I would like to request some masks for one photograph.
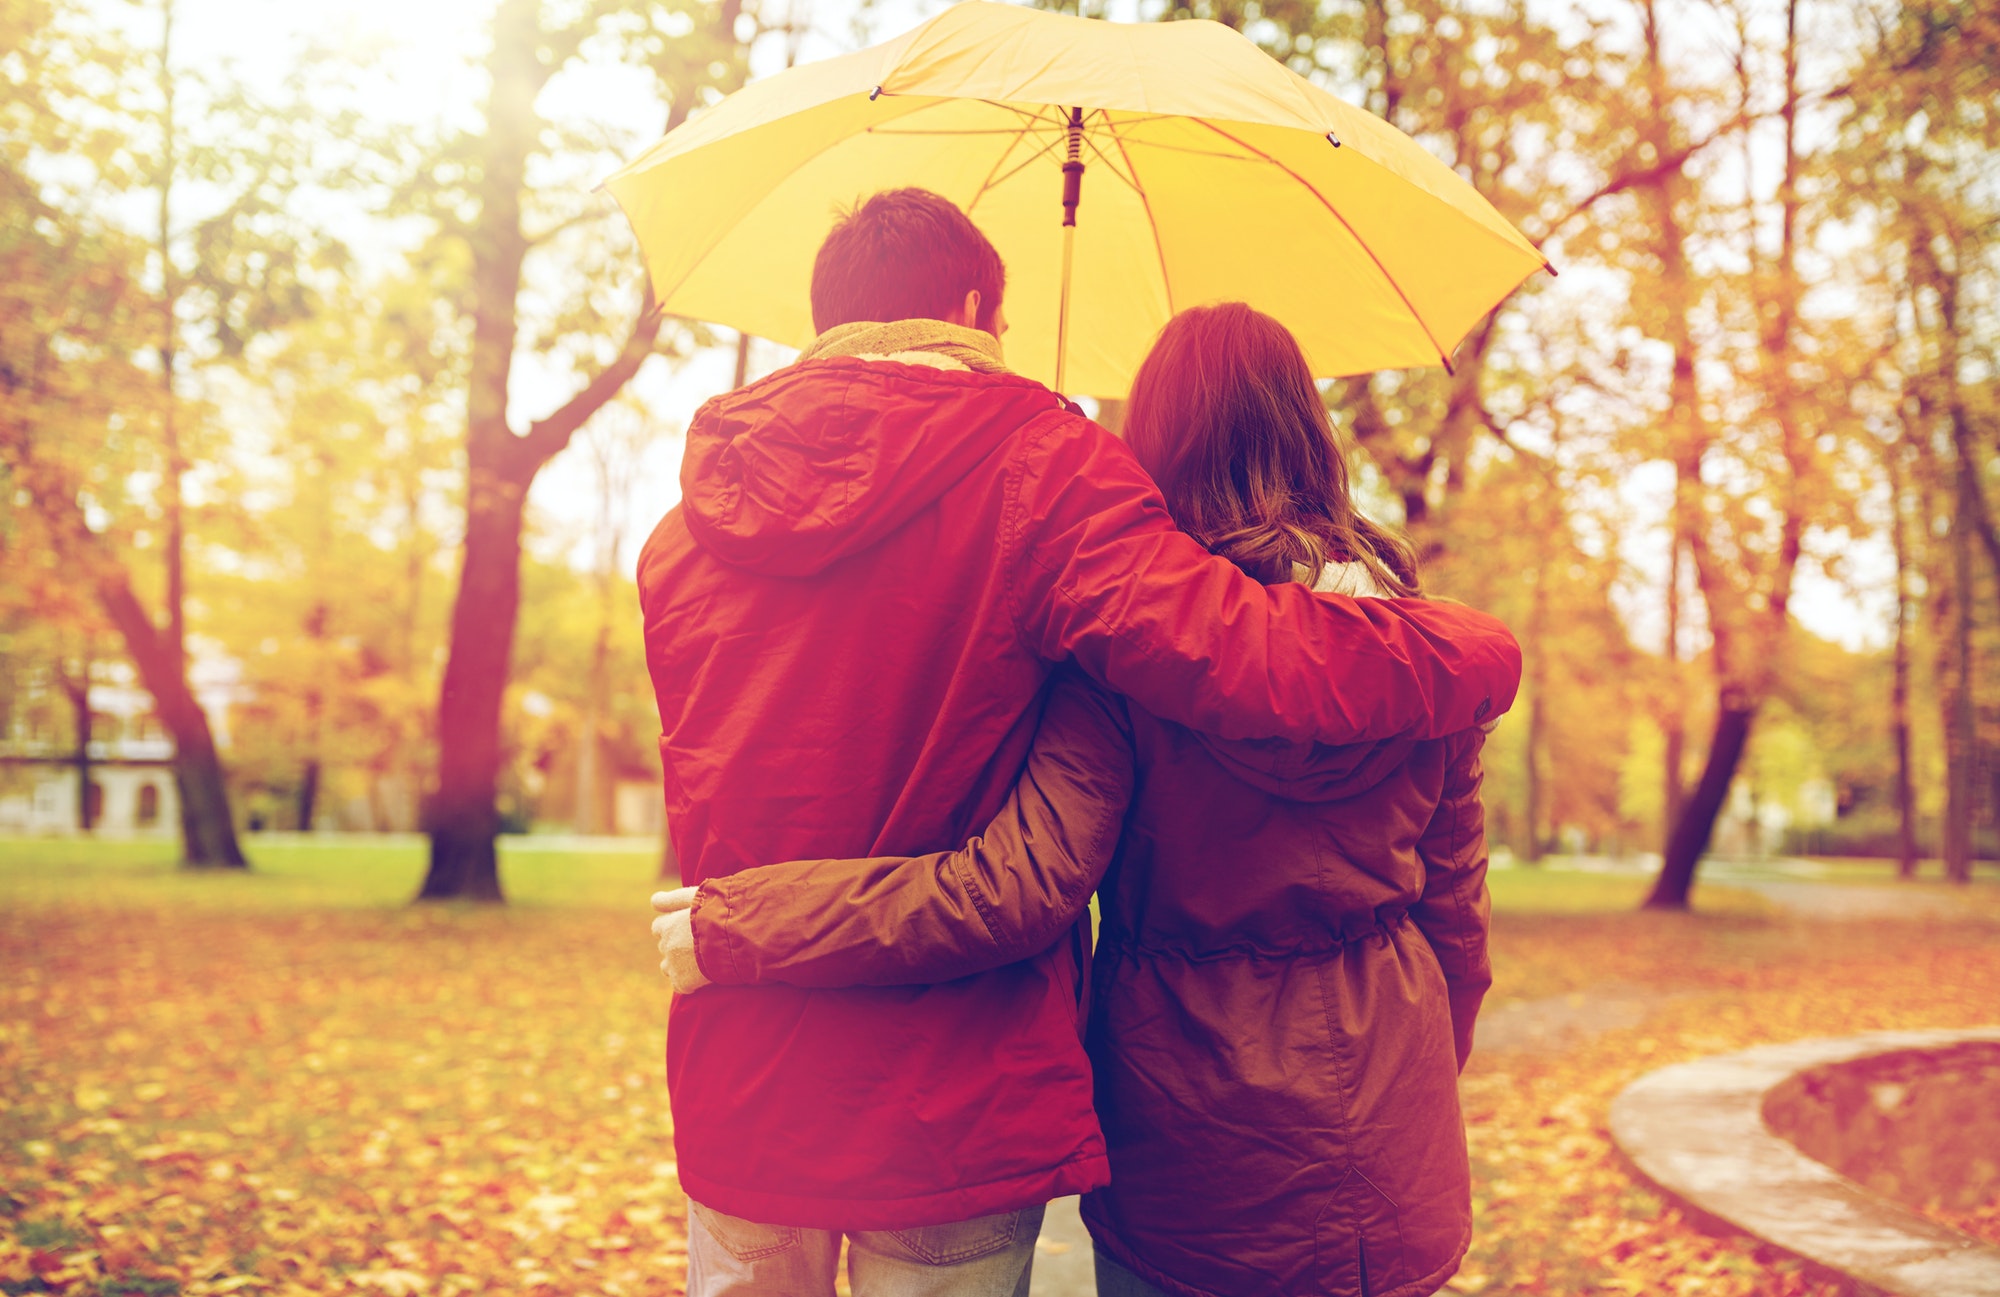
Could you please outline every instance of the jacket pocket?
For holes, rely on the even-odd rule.
[[[911,1259],[930,1265],[951,1265],[990,1255],[1013,1246],[1026,1212],[1017,1210],[958,1222],[890,1231],[890,1236]]]
[[[1359,1297],[1387,1292],[1405,1282],[1404,1252],[1397,1207],[1357,1167],[1349,1167],[1315,1224],[1315,1239],[1321,1292]]]
[[[689,1207],[709,1236],[739,1262],[748,1262],[775,1255],[797,1246],[800,1241],[800,1229],[793,1227],[765,1224],[727,1215],[690,1200]]]

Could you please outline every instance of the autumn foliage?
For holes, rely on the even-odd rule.
[[[649,955],[644,898],[651,859],[639,857],[630,882],[637,909],[523,909],[507,915],[425,910],[273,910],[265,903],[166,910],[8,907],[0,926],[8,973],[0,1027],[1,1280],[7,1292],[166,1294],[306,1293],[669,1292],[680,1280],[683,1201],[677,1186],[661,1064],[666,998]]]
[[[324,847],[274,864],[261,879],[176,879],[160,857],[124,865],[0,865],[0,1291],[81,1294],[663,1294],[681,1291],[685,1236],[660,1059],[666,1001],[646,934],[649,856],[513,858],[529,900],[512,911],[392,908],[421,869],[414,847],[383,863]],[[1702,1233],[1629,1175],[1604,1131],[1609,1099],[1632,1077],[1661,1064],[1756,1043],[1881,1028],[1962,1027],[1988,1021],[2000,969],[2000,900],[1979,887],[1961,921],[1806,922],[1782,917],[1752,897],[1712,895],[1707,915],[1632,915],[1643,880],[1500,873],[1492,1014],[1534,1004],[1551,1030],[1480,1047],[1462,1082],[1475,1166],[1476,1242],[1451,1292],[1494,1294],[1828,1294],[1839,1290],[1767,1250]],[[1565,1012],[1610,994],[1641,1002],[1641,1019],[1608,1029],[1565,1025]]]

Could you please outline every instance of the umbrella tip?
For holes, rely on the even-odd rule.
[[[1341,141],[1334,132],[1328,131],[1325,137],[1332,146],[1336,148],[1342,147]]]
[[[1559,273],[1554,265],[1550,262],[1545,261],[1543,269],[1553,278],[1559,277]]]
[[[875,102],[883,92],[883,87],[878,84],[872,90],[869,95],[869,102]]]

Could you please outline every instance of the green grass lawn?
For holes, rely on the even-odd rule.
[[[249,872],[178,869],[175,843],[36,839],[0,839],[0,905],[88,905],[117,908],[192,907],[235,909],[379,908],[405,905],[417,894],[427,860],[425,843],[415,838],[339,838],[248,839]],[[500,847],[502,884],[510,902],[523,907],[576,906],[645,910],[659,867],[659,844],[650,837],[577,846],[559,840],[503,836]]]
[[[319,838],[247,838],[250,871],[191,871],[178,868],[176,844],[165,841],[97,841],[77,839],[0,839],[0,904],[87,905],[121,908],[180,906],[263,909],[400,907],[414,897],[424,874],[427,847],[415,836],[375,840],[360,836]],[[528,908],[551,906],[643,909],[657,882],[659,844],[648,838],[578,844],[566,839],[508,835],[500,840],[502,885],[510,902]],[[1556,862],[1550,868],[1520,867],[1493,870],[1490,877],[1496,912],[1524,914],[1618,913],[1637,909],[1651,883],[1647,877],[1570,871]],[[1770,913],[1769,903],[1747,890],[1712,883],[1698,886],[1694,902],[1697,912],[1742,917]],[[1881,881],[1874,876],[1842,870],[1837,881]]]
[[[1638,909],[1652,886],[1651,876],[1577,872],[1556,866],[1539,868],[1526,866],[1494,870],[1488,874],[1495,913],[1530,915],[1578,915],[1594,913],[1628,913]],[[1691,902],[1696,913],[1737,916],[1763,916],[1773,912],[1770,903],[1755,893],[1738,888],[1698,882]]]
[[[397,908],[414,898],[425,870],[426,845],[414,835],[376,839],[360,835],[318,838],[285,835],[245,839],[253,867],[247,872],[178,869],[175,843],[68,839],[0,839],[0,906],[187,907],[260,910]],[[657,883],[659,844],[650,838],[580,842],[559,837],[507,836],[500,840],[502,884],[511,905],[529,910],[553,907],[642,911]],[[1828,886],[1901,887],[1936,893],[1950,889],[1931,861],[1916,881],[1897,880],[1892,862],[1817,860],[1743,864],[1730,862],[1707,868],[1692,897],[1695,914],[1730,919],[1773,918],[1776,907],[1748,885],[1766,881]],[[1544,866],[1499,867],[1489,874],[1495,913],[1520,916],[1613,915],[1635,912],[1652,884],[1648,875],[1581,871],[1554,857]],[[1970,910],[2000,909],[2000,870],[1984,866],[1966,896]]]
[[[215,906],[226,908],[371,908],[401,906],[413,898],[423,877],[427,848],[416,836],[304,838],[285,836],[246,839],[253,868],[249,872],[180,870],[174,842],[65,839],[0,839],[0,904],[92,904],[112,907]],[[581,844],[562,838],[508,836],[501,839],[502,883],[510,902],[523,906],[642,907],[656,884],[659,845],[649,837]],[[1647,876],[1577,871],[1556,858],[1545,867],[1520,866],[1494,870],[1490,876],[1496,913],[1530,914],[1625,913],[1637,908],[1651,884]],[[1898,883],[1892,862],[1810,861],[1818,877],[1791,868],[1731,865],[1716,871],[1731,880],[1698,882],[1693,901],[1697,913],[1744,917],[1770,914],[1770,902],[1730,881],[1749,879],[1946,888],[1933,863],[1914,883]],[[2000,890],[2000,871],[1983,868],[1974,886],[1980,891]]]

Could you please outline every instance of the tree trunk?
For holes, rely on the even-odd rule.
[[[107,611],[124,634],[127,646],[175,742],[174,774],[179,798],[185,867],[247,868],[236,838],[223,772],[206,715],[194,699],[187,678],[185,614],[185,540],[183,482],[186,469],[180,438],[176,391],[178,279],[172,257],[172,191],[177,178],[174,72],[171,59],[175,4],[165,0],[157,77],[162,96],[162,152],[158,177],[158,248],[163,276],[159,305],[162,331],[159,346],[163,438],[166,462],[164,475],[166,620],[165,632],[157,631],[123,580],[106,598]],[[136,617],[147,626],[142,636],[120,619]]]
[[[1918,854],[1915,826],[1915,801],[1911,763],[1911,737],[1909,703],[1910,654],[1908,629],[1910,600],[1908,565],[1908,538],[1905,528],[1902,477],[1899,460],[1901,443],[1889,446],[1888,463],[1892,497],[1892,540],[1895,562],[1895,632],[1893,644],[1891,709],[1896,761],[1896,795],[1898,819],[1898,871],[1900,878],[1913,878],[1917,872]]]
[[[1544,825],[1547,819],[1545,802],[1546,782],[1544,776],[1545,712],[1544,705],[1547,671],[1546,585],[1548,574],[1546,567],[1537,571],[1527,627],[1527,682],[1528,708],[1526,742],[1526,848],[1523,859],[1530,864],[1540,864],[1545,852]]]
[[[579,734],[577,754],[575,828],[580,834],[598,834],[615,831],[615,825],[608,825],[601,809],[604,801],[601,730],[607,707],[606,696],[609,690],[610,582],[608,574],[604,581],[605,594],[593,652],[591,672],[587,685],[588,699]]]
[[[77,503],[77,490],[64,474],[33,458],[11,437],[0,441],[8,466],[54,537],[57,550],[75,571],[84,573],[114,629],[118,632],[175,745],[174,771],[181,804],[183,864],[193,867],[247,868],[236,838],[221,764],[206,716],[192,694],[180,656],[173,650],[169,634],[156,625],[135,596],[124,568],[106,550],[105,540],[91,531]]]
[[[1684,702],[1679,657],[1682,549],[1680,523],[1681,517],[1679,467],[1676,463],[1676,479],[1670,524],[1670,557],[1666,603],[1665,654],[1667,669],[1668,702],[1662,722],[1663,744],[1663,795],[1662,843],[1670,834],[1679,814],[1682,798],[1682,768],[1685,758],[1685,731]]]
[[[1916,877],[1919,855],[1916,830],[1916,810],[1911,764],[1911,731],[1909,715],[1909,655],[1905,628],[1899,624],[1894,649],[1894,675],[1892,691],[1894,742],[1896,753],[1896,789],[1898,820],[1898,875],[1906,879]]]
[[[580,725],[576,757],[577,765],[574,791],[576,806],[572,820],[575,832],[582,835],[597,835],[610,831],[605,826],[605,817],[600,814],[601,791],[599,731],[602,723],[594,698]]]
[[[247,869],[233,824],[222,766],[207,718],[191,690],[167,636],[149,618],[121,573],[106,569],[97,581],[99,599],[122,639],[175,744],[174,773],[180,808],[184,867]]]
[[[162,96],[161,155],[158,178],[157,233],[162,282],[158,307],[162,321],[159,351],[163,448],[166,462],[164,472],[166,645],[176,675],[185,675],[185,560],[184,479],[187,467],[181,445],[176,392],[178,278],[173,258],[171,197],[177,176],[175,109],[176,78],[171,61],[175,0],[163,0],[161,39],[158,64],[158,87]]]
[[[1946,877],[1953,882],[1970,882],[1973,849],[1975,734],[1971,675],[1973,580],[1971,541],[1973,517],[1967,496],[1969,489],[1976,489],[1969,465],[1962,459],[1956,462],[1956,505],[1949,529],[1955,605],[1951,633],[1951,668],[1947,687],[1944,691],[1947,773],[1946,806],[1942,848]]]
[[[1802,487],[1811,470],[1807,430],[1801,425],[1790,365],[1799,291],[1796,260],[1801,203],[1798,185],[1798,0],[1788,0],[1783,95],[1779,114],[1784,126],[1784,166],[1777,194],[1781,217],[1775,288],[1766,295],[1754,291],[1761,276],[1754,240],[1750,247],[1753,299],[1764,322],[1759,353],[1768,386],[1770,412],[1780,431],[1785,475],[1780,482],[1781,518],[1779,548],[1761,610],[1726,577],[1710,538],[1685,498],[1677,501],[1678,533],[1687,543],[1709,614],[1713,668],[1719,683],[1717,713],[1702,776],[1671,827],[1660,874],[1644,908],[1659,910],[1686,910],[1697,869],[1742,758],[1788,629],[1790,591],[1802,548],[1805,520]],[[1698,421],[1685,249],[1677,238],[1662,244],[1674,308],[1669,314],[1675,348],[1670,405],[1690,422]],[[1687,495],[1700,487],[1703,437],[1681,446],[1677,481]],[[1660,98],[1660,29],[1654,0],[1645,0],[1645,31],[1656,105]],[[1735,610],[1749,605],[1740,640],[1731,622]],[[1671,201],[1660,204],[1667,229],[1677,233]]]
[[[439,718],[440,757],[438,786],[426,819],[431,844],[430,867],[418,899],[458,898],[497,902],[503,899],[497,870],[498,786],[501,747],[500,720],[519,605],[520,532],[526,488],[498,479],[475,457],[461,578],[453,610],[450,649],[442,685]]]
[[[301,832],[312,832],[316,811],[316,802],[321,774],[321,764],[317,757],[311,757],[305,762],[302,770],[296,805],[297,829]]]
[[[329,608],[323,600],[312,605],[305,619],[303,629],[310,646],[309,680],[305,698],[306,745],[309,752],[303,765],[296,804],[296,827],[299,832],[312,832],[322,772],[321,753],[324,747],[324,704],[327,655],[325,645]],[[331,533],[323,529],[321,539],[322,553],[332,553]]]
[[[79,679],[71,680],[65,675],[62,684],[72,706],[74,741],[72,761],[77,775],[77,824],[80,831],[88,835],[93,831],[98,818],[98,808],[91,795],[92,761],[89,749],[92,740],[93,718],[89,697],[91,664],[87,652],[83,660]]]
[[[1666,338],[1672,354],[1668,408],[1664,423],[1667,457],[1675,472],[1670,510],[1666,642],[1669,700],[1663,723],[1663,855],[1667,854],[1684,809],[1682,770],[1685,758],[1685,693],[1679,671],[1683,561],[1696,521],[1694,514],[1707,438],[1702,421],[1691,316],[1696,298],[1678,202],[1686,159],[1675,147],[1660,14],[1655,0],[1641,0],[1642,37],[1645,44],[1647,112],[1642,129],[1658,160],[1681,156],[1678,165],[1658,169],[1636,187],[1647,199],[1656,239]]]
[[[1526,743],[1527,749],[1526,769],[1525,863],[1539,866],[1545,854],[1546,839],[1543,830],[1546,817],[1544,809],[1545,787],[1541,752],[1544,730],[1543,683],[1539,671],[1529,685]]]
[[[553,68],[543,62],[540,0],[503,0],[494,16],[484,133],[478,137],[479,213],[470,230],[473,329],[467,393],[467,521],[460,583],[454,602],[448,656],[440,695],[438,786],[426,819],[431,842],[430,867],[417,899],[502,900],[496,854],[500,719],[518,613],[521,524],[527,491],[540,467],[566,446],[578,428],[619,391],[651,353],[660,323],[650,289],[620,355],[562,407],[518,436],[506,422],[522,265],[530,245],[521,224],[527,165],[542,125],[533,104]]]
[[[1706,851],[1750,735],[1758,707],[1739,691],[1726,688],[1722,694],[1707,759],[1700,779],[1670,833],[1662,869],[1643,908],[1650,910],[1686,910],[1700,859]]]

